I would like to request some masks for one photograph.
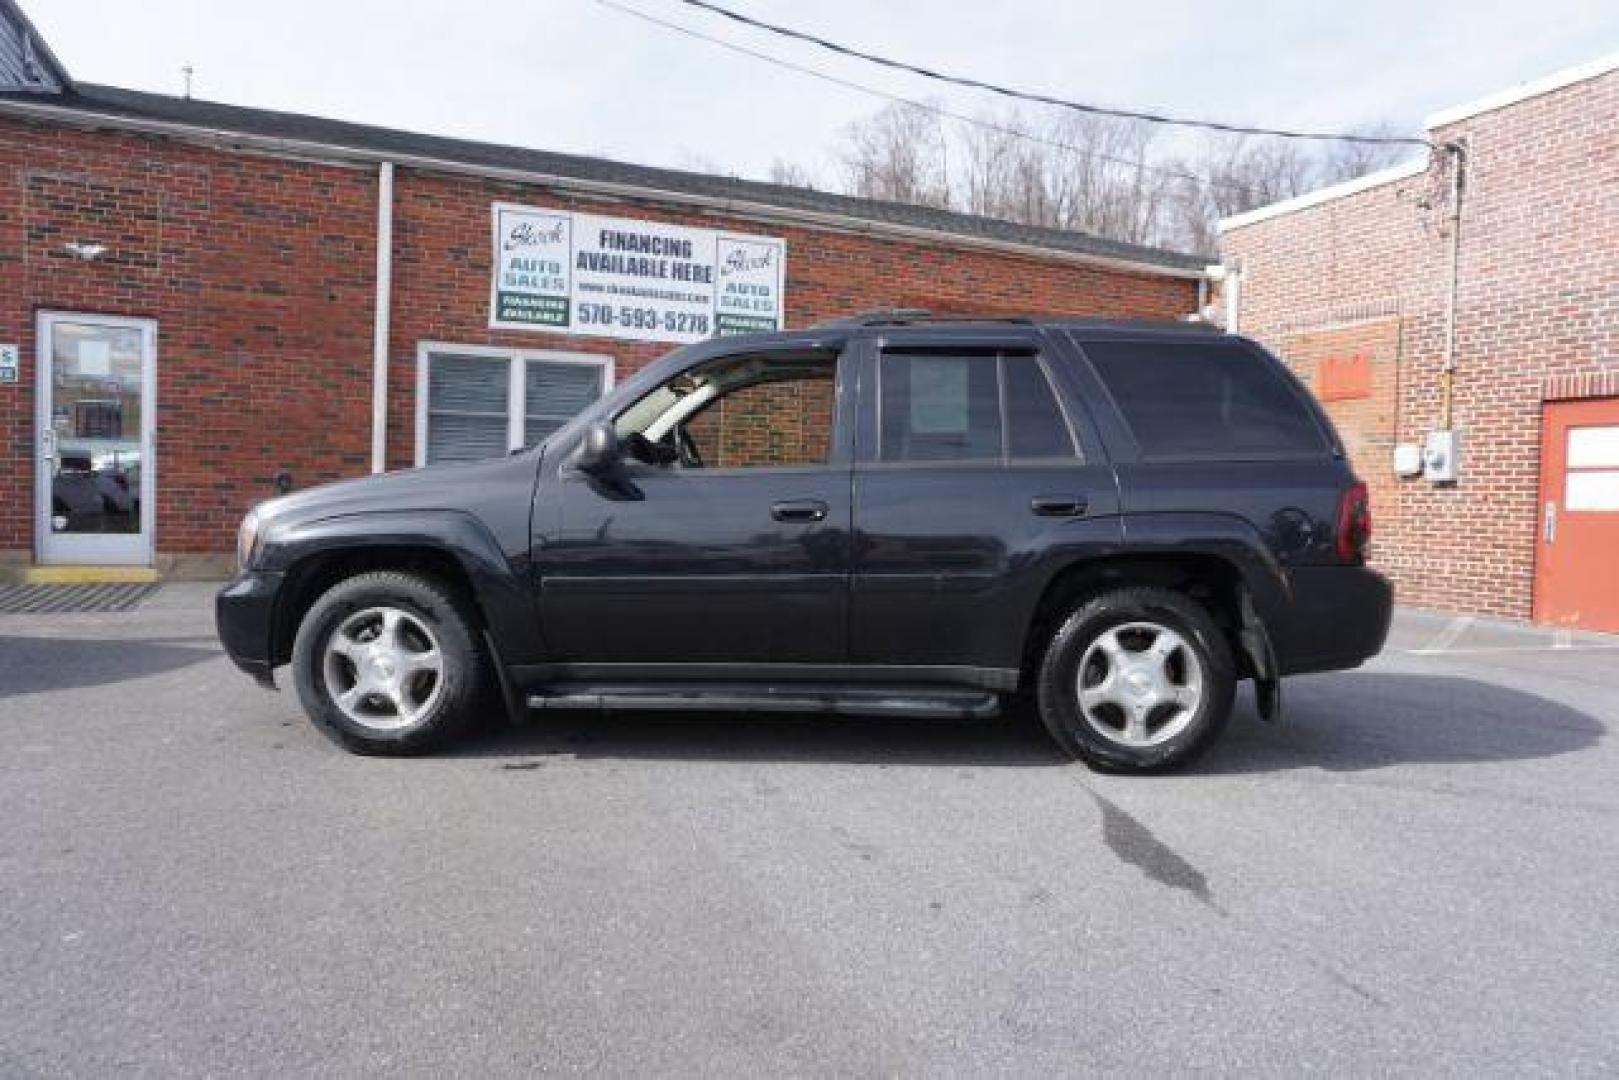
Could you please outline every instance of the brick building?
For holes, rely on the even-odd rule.
[[[1403,603],[1619,631],[1619,61],[1617,55],[1429,118],[1432,156],[1223,221],[1222,253],[1236,287],[1240,329],[1278,350],[1326,403],[1374,494],[1375,560],[1395,578]],[[1456,433],[1455,479],[1409,474],[1414,450],[1446,430]]]
[[[1202,260],[1068,233],[780,186],[436,137],[73,82],[10,0],[0,0],[0,564],[129,562],[177,572],[226,562],[239,516],[283,475],[295,486],[442,459],[497,453],[539,438],[603,389],[680,341],[734,329],[804,325],[857,310],[899,305],[941,310],[1181,317],[1198,308]],[[613,285],[644,271],[648,288]]]

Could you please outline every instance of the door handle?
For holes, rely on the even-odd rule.
[[[1051,517],[1073,517],[1083,515],[1089,506],[1085,497],[1074,495],[1039,495],[1032,498],[1030,504],[1031,509],[1036,515]]]
[[[771,508],[771,515],[777,521],[793,523],[819,522],[826,518],[828,511],[827,503],[817,500],[806,500],[785,501],[774,503]]]
[[[1555,543],[1557,520],[1557,502],[1548,500],[1544,505],[1543,537],[1546,544]]]

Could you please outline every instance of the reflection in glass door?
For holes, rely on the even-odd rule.
[[[153,506],[152,435],[156,324],[149,320],[49,313],[40,315],[38,330],[38,443],[37,528],[39,560],[46,563],[149,564],[152,560]]]

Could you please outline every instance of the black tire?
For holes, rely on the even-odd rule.
[[[292,659],[295,684],[304,710],[319,729],[339,745],[357,754],[399,756],[427,753],[447,745],[470,726],[486,697],[488,668],[475,620],[454,591],[434,579],[411,573],[384,571],[361,574],[339,582],[318,598],[305,615],[296,634]],[[399,727],[383,729],[387,716],[365,724],[348,715],[335,699],[337,691],[328,684],[328,644],[350,619],[363,619],[366,612],[385,609],[400,612],[406,624],[431,636],[425,638],[441,658],[420,716]]]
[[[1039,714],[1049,733],[1064,750],[1096,769],[1118,772],[1155,772],[1183,766],[1196,759],[1218,738],[1229,720],[1237,676],[1228,642],[1205,608],[1185,595],[1167,589],[1140,587],[1113,590],[1084,602],[1065,620],[1048,643],[1036,683]],[[1159,726],[1163,739],[1150,745],[1130,745],[1123,732],[1122,708],[1120,730],[1110,735],[1109,723],[1089,721],[1080,703],[1081,664],[1092,654],[1091,664],[1108,665],[1105,657],[1098,659],[1092,651],[1110,631],[1126,628],[1116,641],[1133,634],[1151,642],[1151,631],[1127,629],[1136,625],[1159,626],[1173,632],[1196,661],[1198,685],[1195,707],[1184,708],[1168,705],[1154,711],[1154,717],[1169,709],[1172,719]],[[1192,670],[1184,654],[1171,658],[1188,681]],[[1098,708],[1105,719],[1111,706]],[[1156,737],[1148,726],[1146,737]],[[1165,734],[1173,723],[1174,734]]]

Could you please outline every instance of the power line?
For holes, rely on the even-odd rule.
[[[984,91],[1019,100],[1068,109],[1088,114],[1243,135],[1266,136],[1287,139],[1337,141],[1368,144],[1430,146],[1426,140],[1410,137],[1320,132],[1254,127],[1114,108],[1079,102],[1043,94],[1023,91],[967,77],[942,72],[870,53],[807,33],[754,18],[705,0],[679,0],[687,5],[710,12],[744,25],[817,46],[835,53],[953,85]]]
[[[934,115],[1048,147],[1094,158],[1131,169],[1139,169],[1198,184],[1206,184],[1247,194],[1266,195],[1271,194],[1249,186],[1167,167],[1119,157],[1021,130],[992,121],[955,112],[925,101],[893,94],[758,51],[655,16],[612,0],[593,0],[600,5],[660,27],[832,84],[927,112]]]

